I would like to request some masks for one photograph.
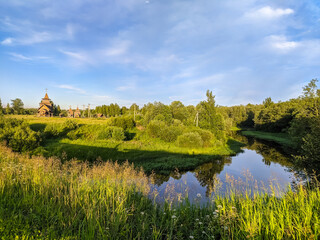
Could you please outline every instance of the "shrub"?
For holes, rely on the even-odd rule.
[[[161,131],[160,138],[163,140],[167,142],[173,142],[177,140],[178,136],[182,134],[182,128],[178,126],[167,126]]]
[[[135,123],[135,122],[131,116],[121,116],[119,117],[115,117],[110,119],[110,125],[113,126],[120,127],[124,129],[125,130],[134,128],[136,124]]]
[[[116,140],[121,141],[125,139],[125,134],[123,129],[119,127],[113,127],[112,132],[112,139]]]
[[[125,138],[125,133],[123,129],[124,128],[119,127],[102,125],[84,125],[74,130],[69,132],[67,135],[67,137],[73,140],[81,138],[84,139],[96,140],[99,139],[107,139],[124,140]]]
[[[156,120],[151,120],[147,127],[147,134],[151,137],[156,138],[160,138],[162,134],[162,130],[163,132],[166,128],[166,123],[162,121]]]
[[[200,136],[203,142],[203,146],[205,147],[209,147],[211,144],[211,142],[214,138],[214,136],[211,131],[207,130],[200,129],[196,129],[192,132],[198,133]]]
[[[18,152],[35,150],[33,149],[37,148],[40,144],[40,134],[31,130],[28,124],[20,120],[14,119],[1,119],[0,122],[0,140],[5,141],[8,146],[12,148],[13,151],[18,151]]]
[[[44,132],[45,137],[47,138],[56,137],[60,137],[65,136],[69,132],[78,128],[79,127],[77,123],[74,121],[70,120],[66,120],[64,123],[60,124],[55,123],[49,124],[45,127]]]
[[[191,148],[199,148],[203,146],[203,140],[202,140],[200,135],[196,132],[187,132],[189,133],[185,133],[179,136],[178,135],[177,142],[178,146],[182,147]]]

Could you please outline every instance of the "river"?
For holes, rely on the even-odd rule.
[[[161,202],[165,200],[179,201],[187,196],[191,202],[207,203],[214,194],[227,194],[231,186],[235,191],[243,192],[247,190],[268,192],[277,194],[281,194],[287,187],[297,183],[297,176],[299,172],[292,163],[291,156],[283,151],[279,145],[268,142],[242,136],[238,136],[238,139],[247,144],[237,156],[228,156],[224,157],[220,160],[215,160],[199,166],[195,170],[184,172],[172,172],[169,176],[159,175],[152,176],[152,192],[157,195],[157,200]]]

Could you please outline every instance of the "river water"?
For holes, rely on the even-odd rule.
[[[226,194],[231,186],[235,191],[243,192],[247,190],[256,191],[255,190],[272,192],[272,187],[275,194],[280,194],[290,185],[294,184],[297,180],[296,178],[298,171],[294,166],[290,155],[284,153],[280,146],[267,142],[241,136],[237,137],[248,145],[242,148],[243,151],[235,156],[229,157],[224,157],[220,160],[215,160],[202,165],[191,171],[183,172],[172,172],[169,176],[157,175],[153,176],[152,192],[157,195],[157,200],[161,202],[167,200],[179,201],[187,196],[191,202],[196,202],[205,203],[209,201],[213,194]]]

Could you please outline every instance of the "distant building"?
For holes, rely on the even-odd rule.
[[[74,113],[74,117],[76,118],[80,118],[81,117],[81,113],[78,107],[77,107],[76,111]]]
[[[45,117],[52,117],[53,115],[53,104],[49,98],[47,93],[46,92],[44,99],[43,97],[39,105],[41,106],[38,109],[38,116]]]
[[[73,118],[74,117],[74,113],[72,109],[71,110],[71,105],[68,111],[68,117],[72,117]]]

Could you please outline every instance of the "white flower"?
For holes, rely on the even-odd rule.
[[[194,239],[194,237],[193,236],[189,236],[190,239]]]
[[[172,215],[172,219],[175,219],[177,217],[174,215]]]
[[[203,234],[205,234],[205,231],[202,231]]]
[[[228,230],[228,227],[226,226],[224,226],[224,230]]]
[[[218,208],[222,208],[222,206],[220,205],[217,206]]]
[[[201,223],[203,222],[199,222],[199,225],[203,224]]]
[[[201,198],[201,194],[199,192],[197,195],[198,198]]]
[[[196,220],[197,221],[199,221],[198,217]]]
[[[141,212],[141,215],[144,215],[144,212]]]

